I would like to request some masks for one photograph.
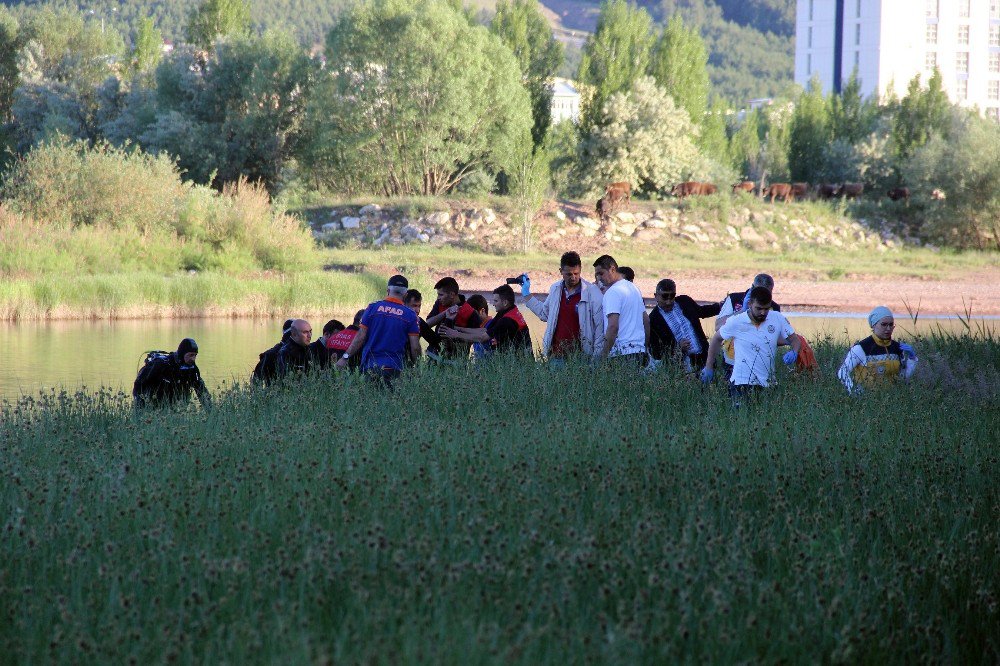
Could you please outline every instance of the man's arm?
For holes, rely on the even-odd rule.
[[[548,302],[548,297],[544,302],[533,295],[530,295],[523,299],[523,304],[543,322],[547,322],[549,313]]]
[[[345,353],[348,358],[341,357],[336,363],[336,367],[341,369],[348,366],[348,359],[354,356],[363,346],[367,337],[368,328],[362,325],[355,336]]]
[[[409,342],[410,360],[411,364],[415,364],[422,354],[420,343],[420,335],[408,335]]]
[[[604,338],[604,343],[599,358],[606,359],[614,345],[617,338],[619,326],[619,313],[612,313],[607,315],[607,323]]]
[[[720,332],[716,330],[709,344],[705,368],[714,372],[714,367],[717,356],[722,346],[723,338]]]
[[[469,342],[485,342],[491,339],[485,328],[450,327],[441,330],[442,337]]]

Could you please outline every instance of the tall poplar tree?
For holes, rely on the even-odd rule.
[[[824,149],[830,142],[830,130],[828,105],[823,93],[818,77],[813,77],[806,91],[801,95],[796,103],[791,122],[788,155],[789,171],[792,180],[810,182],[814,180],[820,163],[820,159]]]
[[[651,55],[649,71],[660,87],[673,97],[677,106],[687,110],[695,124],[700,126],[707,108],[710,83],[707,67],[708,59],[707,51],[704,43],[695,29],[685,27],[680,14],[675,14],[670,20],[658,39]]]

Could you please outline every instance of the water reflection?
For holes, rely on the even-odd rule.
[[[198,364],[209,387],[215,390],[225,382],[247,381],[260,352],[276,343],[280,337],[281,321],[254,319],[191,319],[178,320],[30,322],[0,325],[0,398],[11,400],[23,395],[35,395],[41,390],[109,387],[130,392],[133,379],[146,351],[154,349],[174,350],[183,337],[195,337],[200,347]],[[828,336],[846,345],[871,333],[863,315],[847,316],[787,313],[793,326],[810,340]],[[916,334],[925,335],[939,329],[959,333],[966,331],[964,325],[955,318],[934,319],[922,317],[915,325],[903,317],[897,317],[896,337],[906,340]],[[529,313],[526,317],[535,343],[541,341],[544,325]],[[973,329],[997,331],[1000,321],[995,318],[972,321]],[[350,322],[354,312],[332,315],[343,322]],[[318,336],[325,321],[310,321]],[[705,320],[706,332],[711,332],[712,321]]]

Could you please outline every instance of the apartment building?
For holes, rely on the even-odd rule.
[[[899,96],[904,95],[909,81],[918,73],[925,82],[936,67],[941,72],[944,88],[950,99],[964,106],[976,106],[989,117],[1000,120],[1000,0],[798,0],[796,21],[795,81],[804,87],[815,74],[826,92],[842,90],[853,72],[857,71],[863,96],[885,96],[891,89]]]

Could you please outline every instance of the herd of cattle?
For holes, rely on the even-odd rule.
[[[761,198],[769,198],[772,204],[777,198],[787,203],[799,199],[831,199],[839,197],[850,199],[856,199],[864,193],[864,183],[818,184],[814,186],[804,182],[790,183],[773,183],[760,189],[753,181],[741,181],[731,186],[733,193],[759,194]],[[596,210],[598,215],[603,222],[630,202],[632,188],[629,182],[618,182],[608,185],[605,194],[597,201]],[[692,181],[675,184],[670,191],[670,195],[682,199],[689,196],[700,196],[716,194],[719,188],[713,183]],[[893,201],[908,201],[912,191],[907,187],[897,187],[887,191],[886,196]],[[939,189],[934,189],[930,198],[937,200],[945,200],[945,193]]]

